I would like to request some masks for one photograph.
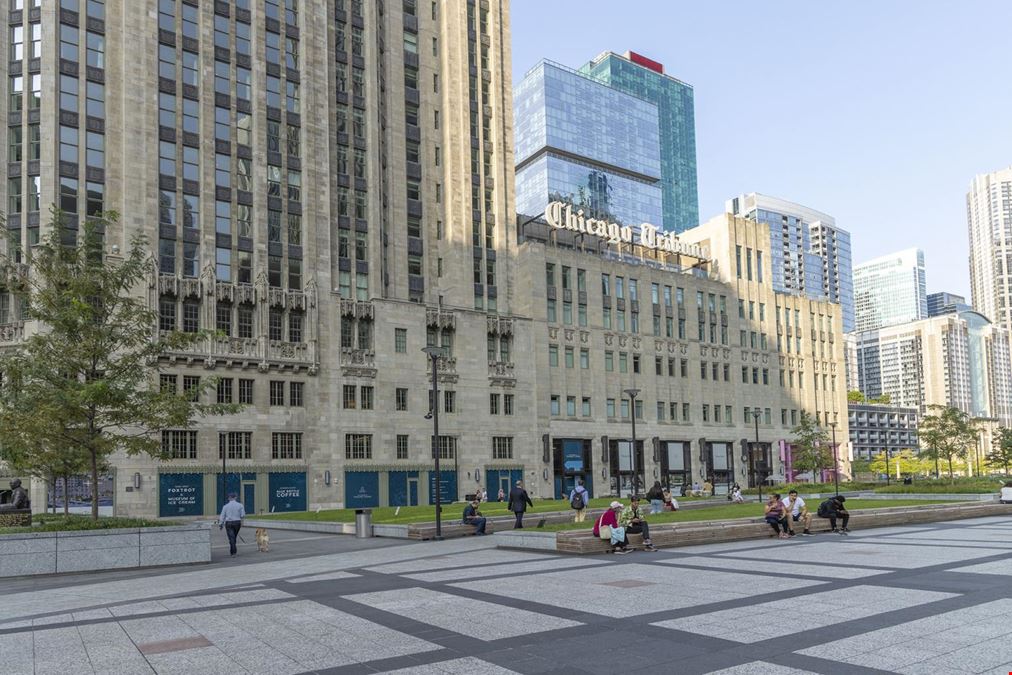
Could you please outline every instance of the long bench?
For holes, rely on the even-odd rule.
[[[730,520],[651,524],[650,529],[653,546],[662,548],[766,538],[773,532],[761,517]],[[995,503],[988,504],[932,505],[867,509],[851,512],[850,528],[856,530],[1000,515],[1012,515],[1011,507]],[[556,533],[556,551],[581,555],[606,553],[611,550],[610,543],[594,536],[592,530],[593,523],[588,523],[588,529],[560,531]],[[813,533],[830,531],[828,520],[813,515]],[[641,546],[643,538],[639,535],[629,535],[631,546]]]

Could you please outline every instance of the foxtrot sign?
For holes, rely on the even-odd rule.
[[[545,213],[546,222],[553,228],[569,230],[593,235],[617,244],[622,243],[631,244],[635,243],[646,248],[695,257],[703,260],[704,256],[701,248],[698,244],[689,244],[681,242],[674,233],[661,231],[658,227],[648,223],[640,224],[639,241],[634,243],[634,231],[632,226],[621,226],[617,223],[591,218],[585,218],[583,209],[574,209],[572,205],[561,201],[548,203]]]

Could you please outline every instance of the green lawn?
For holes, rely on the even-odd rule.
[[[763,515],[763,509],[757,504],[724,504],[711,507],[663,513],[649,516],[646,520],[650,523],[685,522],[732,519],[753,517],[758,518]],[[952,502],[945,500],[925,500],[907,499],[891,500],[847,499],[846,508],[851,511],[865,509],[923,505],[944,503],[951,504]],[[593,529],[594,523],[589,520],[583,523],[565,523],[546,525],[543,530],[553,530]],[[817,505],[811,503],[809,506],[814,518]]]
[[[372,519],[374,523],[390,524],[404,524],[435,521],[434,505],[422,506],[398,507],[378,507],[372,509]],[[355,515],[354,509],[332,509],[315,512],[289,512],[254,516],[258,520],[263,519],[332,522],[353,522]],[[571,510],[568,500],[534,500],[534,510],[528,509],[528,513],[540,513],[566,511]],[[500,516],[509,515],[506,502],[485,502],[480,507],[481,513],[486,516]],[[461,518],[466,503],[460,502],[443,506],[443,519],[449,521]],[[603,508],[608,506],[614,497],[590,499],[590,508]],[[678,502],[702,501],[698,498],[679,497]]]

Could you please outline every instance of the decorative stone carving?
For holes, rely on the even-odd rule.
[[[567,342],[572,342],[574,337],[575,333],[574,329],[568,328],[564,328],[564,337]]]

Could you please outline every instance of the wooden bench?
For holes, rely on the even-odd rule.
[[[744,540],[769,538],[773,531],[761,517],[730,520],[651,524],[650,529],[653,546],[664,548]],[[1010,507],[995,503],[976,504],[908,506],[876,509],[862,509],[851,514],[850,528],[856,530],[1000,515],[1012,515]],[[559,531],[556,537],[557,551],[582,555],[606,553],[612,549],[610,543],[592,535],[593,523],[588,523],[588,529]],[[812,532],[825,533],[830,531],[829,520],[813,515]],[[642,547],[642,535],[629,535],[630,546]]]
[[[441,527],[441,534],[444,539],[457,538],[475,535],[475,526],[462,524],[458,520],[457,522],[443,523]],[[435,522],[431,523],[424,523],[412,524],[408,526],[408,538],[418,540],[430,540],[435,538],[436,534]],[[494,524],[492,520],[487,520],[486,525],[486,534],[491,535],[494,530]]]

